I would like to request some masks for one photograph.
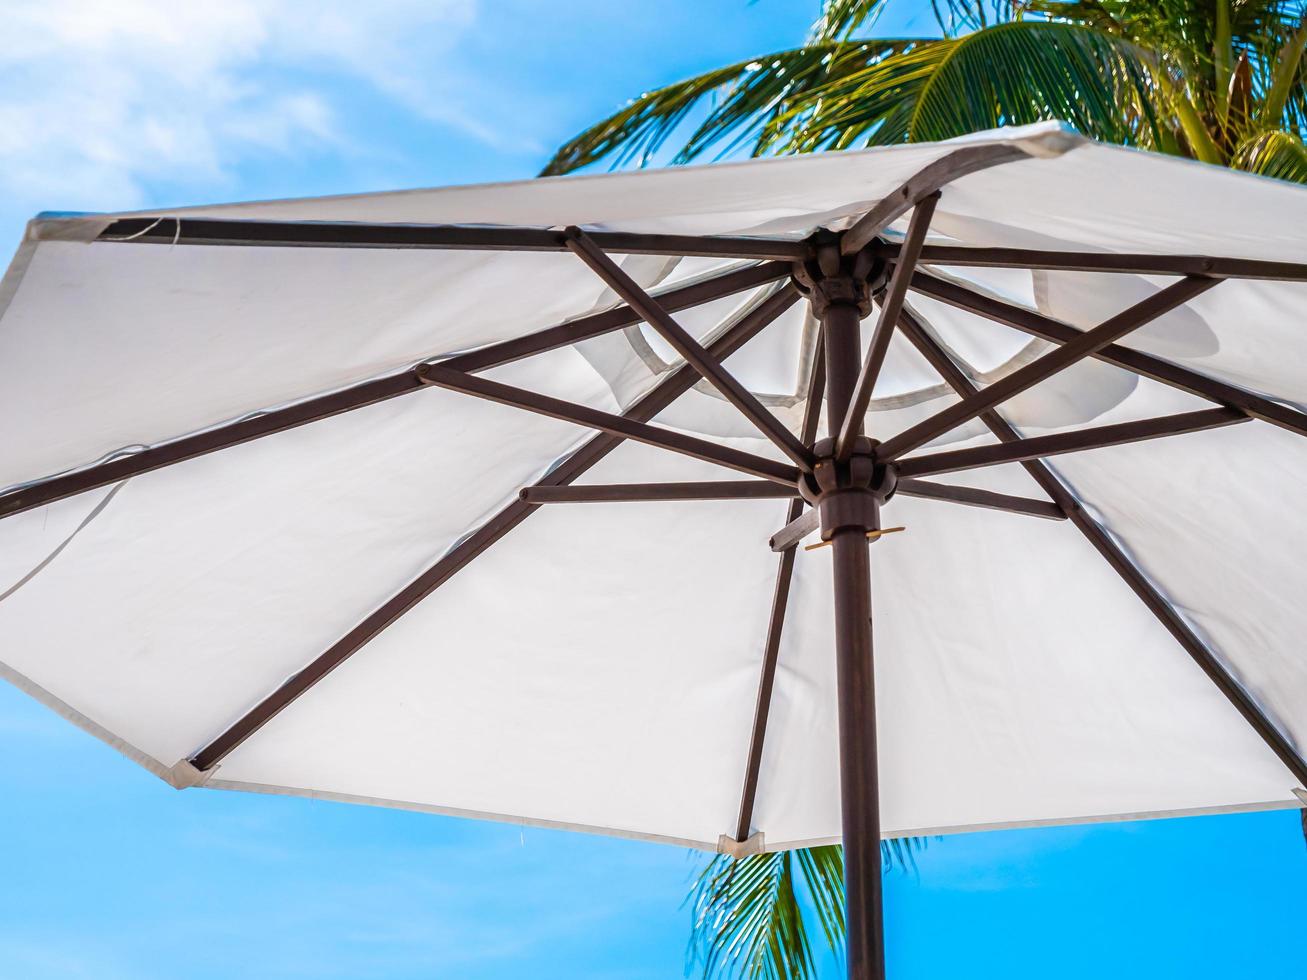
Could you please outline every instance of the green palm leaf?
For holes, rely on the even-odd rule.
[[[1273,131],[1260,134],[1247,140],[1237,148],[1233,163],[1241,169],[1265,176],[1307,184],[1307,147],[1300,138],[1290,133]]]
[[[1147,55],[1127,41],[1091,29],[1042,21],[1019,21],[959,38],[826,41],[736,64],[646,94],[563,145],[543,173],[564,173],[610,157],[614,166],[645,162],[676,135],[684,140],[673,162],[686,162],[717,146],[726,154],[746,145],[752,153],[796,152],[947,138],[987,128],[1061,117],[1096,139],[1166,147]],[[684,136],[693,113],[706,103],[705,116]]]
[[[879,16],[888,5],[886,0],[826,0],[821,16],[813,27],[810,37],[812,43],[847,40],[859,31],[871,28]]]
[[[1056,118],[1070,122],[1080,131],[1106,141],[1150,145],[1158,142],[1160,111],[1152,65],[1143,51],[1132,43],[1098,30],[1077,25],[1030,20],[1007,23],[960,38],[924,87],[913,110],[907,137],[914,141],[944,139],[980,130]]]
[[[1089,28],[1039,21],[1019,21],[953,39],[918,40],[859,69],[840,72],[795,94],[784,111],[774,114],[762,131],[763,144],[793,152],[854,146],[945,139],[989,128],[1061,118],[1098,139],[1157,147],[1165,142],[1154,69],[1146,53],[1127,41]]]
[[[808,91],[899,52],[911,43],[897,39],[859,42],[828,42],[770,54],[735,64],[642,95],[615,114],[594,125],[562,146],[541,173],[545,176],[569,172],[611,156],[614,167],[637,161],[644,165],[673,136],[681,134],[695,111],[707,104],[706,118],[700,120],[687,137],[674,162],[686,162],[725,140],[729,150],[753,139],[755,153],[764,152],[770,140],[759,140],[773,119],[786,114],[792,101],[803,97]]]
[[[815,925],[827,947],[839,953],[844,943],[844,868],[842,847],[824,846],[738,858],[718,854],[702,871],[689,899],[695,917],[690,950],[691,965],[700,964],[703,977],[734,977],[743,980],[809,980],[816,975],[817,964],[810,935]],[[915,870],[915,853],[926,845],[922,838],[882,841],[882,865]]]
[[[808,151],[948,138],[988,128],[1060,118],[1093,138],[1237,165],[1250,155],[1235,150],[1262,131],[1281,131],[1300,138],[1307,129],[1307,4],[1302,0],[993,0],[932,0],[943,38],[854,39],[873,26],[888,0],[828,0],[806,46],[741,62],[644,95],[563,146],[544,172],[561,173],[607,159],[616,166],[647,161],[666,144],[681,145],[672,162],[686,162],[716,147],[723,156],[744,149],[754,154]]]

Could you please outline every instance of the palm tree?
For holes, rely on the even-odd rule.
[[[646,163],[669,143],[680,143],[672,162],[686,162],[708,153],[770,155],[945,139],[996,127],[1057,118],[1096,138],[1307,184],[1307,66],[1307,0],[932,0],[940,37],[876,38],[869,33],[889,0],[826,0],[806,45],[749,59],[642,95],[562,146],[543,173],[556,175],[606,160],[614,166]],[[734,859],[719,855],[704,868],[691,895],[695,926],[691,952],[706,974],[725,973],[769,980],[803,980],[814,975],[813,920],[832,949],[843,945],[843,859],[838,846]],[[885,842],[882,863],[910,867],[921,840]]]
[[[942,37],[878,38],[867,36],[888,0],[827,0],[805,46],[743,61],[642,95],[561,147],[544,173],[563,173],[607,158],[617,165],[646,161],[670,140],[682,143],[673,162],[689,161],[716,147],[723,155],[745,150],[761,155],[945,139],[995,127],[1061,118],[1091,137],[1307,183],[1307,77],[1302,58],[1307,39],[1307,2],[1296,0],[932,0]]]

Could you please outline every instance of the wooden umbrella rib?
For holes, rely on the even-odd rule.
[[[1085,451],[1210,429],[1250,421],[1250,417],[1236,408],[1212,408],[1157,418],[1092,427],[1073,431],[1020,439],[1006,443],[939,452],[902,459],[896,465],[900,476],[926,476],[1035,459],[1061,454]]]
[[[764,435],[803,470],[810,473],[815,461],[810,450],[769,411],[694,338],[670,316],[666,308],[646,292],[586,234],[575,226],[567,229],[568,247],[657,332],[723,396],[743,414]]]
[[[401,249],[566,252],[566,236],[555,229],[488,225],[457,225],[339,221],[287,221],[176,216],[115,219],[99,236],[96,242],[141,245],[244,247]],[[740,236],[684,235],[596,231],[591,234],[603,248],[617,253],[800,261],[808,256],[811,248],[803,241]]]
[[[795,516],[788,519],[786,524],[769,539],[769,547],[774,552],[779,553],[794,549],[802,539],[820,528],[820,514],[818,509],[812,508],[807,510],[803,510]]]
[[[1173,637],[1285,766],[1302,787],[1307,788],[1307,763],[1294,745],[1241,685],[1213,650],[1197,635],[1171,603],[1114,540],[1110,534],[1079,505],[1069,512],[1070,520]],[[1046,469],[1048,464],[1040,461],[1034,464]]]
[[[789,486],[797,484],[799,474],[795,467],[710,441],[535,392],[446,368],[440,365],[423,365],[419,369],[420,378],[426,383],[605,432],[627,439],[685,455]]]
[[[1045,460],[1024,461],[1022,465],[1184,650],[1303,787],[1307,789],[1307,762],[1294,745],[1231,674],[1215,653],[1193,630],[1168,600],[1098,522],[1087,514],[1081,502],[1062,483]],[[965,398],[978,389],[931,336],[913,318],[905,318],[902,324],[905,333],[959,395]],[[1017,443],[1021,437],[997,411],[991,409],[979,416],[1001,442]]]
[[[0,520],[62,499],[306,424],[324,419],[419,390],[423,387],[415,373],[409,372],[361,383],[343,390],[227,424],[85,468],[18,487],[0,496]]]
[[[892,460],[977,417],[982,411],[991,408],[1106,347],[1115,341],[1218,284],[1221,280],[1195,276],[1181,279],[1021,368],[889,439],[878,447],[878,454],[888,460]]]
[[[1278,402],[1149,354],[1115,343],[1092,354],[1095,358],[1147,378],[1227,406],[1235,407],[1253,417],[1301,435],[1307,435],[1307,414]],[[913,277],[912,289],[936,300],[1057,344],[1066,344],[1083,335],[1083,331],[1029,309],[996,299],[930,274],[919,271]]]
[[[35,482],[0,495],[0,519],[119,481],[423,389],[424,385],[414,369],[402,373],[368,381],[197,433],[86,468]],[[642,321],[641,315],[625,305],[465,353],[441,362],[444,366],[461,371],[480,371],[605,334]],[[667,292],[658,298],[667,309],[684,309],[773,282],[789,274],[789,264],[776,262],[739,269]]]
[[[848,409],[836,439],[835,458],[845,463],[851,457],[855,442],[862,432],[863,421],[886,356],[916,263],[916,259],[924,243],[939,196],[937,192],[923,197],[914,207],[904,243],[886,288],[879,301],[879,313],[864,360],[856,381]]]
[[[783,553],[779,559],[761,667],[735,837],[737,842],[744,842],[750,835],[760,776],[762,758],[785,618],[791,589],[796,551],[792,548]],[[800,436],[805,444],[811,445],[816,438],[826,381],[823,337],[820,333],[814,351],[807,398]],[[787,509],[787,524],[797,520],[803,511],[804,501],[795,498]]]
[[[460,354],[441,363],[458,370],[477,372],[603,335],[640,323],[644,317],[628,305],[623,304],[610,310],[592,314],[517,338],[513,338]],[[765,262],[737,269],[660,293],[656,298],[665,310],[678,311],[702,305],[788,277],[793,266],[783,262]]]
[[[765,480],[746,480],[732,481],[713,481],[630,484],[578,485],[553,487],[535,486],[523,488],[518,495],[523,501],[535,504],[611,502],[640,502],[775,499],[798,497],[797,489]]]
[[[1203,275],[1224,278],[1281,281],[1307,281],[1307,264],[1210,256],[1131,253],[1058,251],[994,247],[926,245],[918,261],[922,264],[952,267],[1006,268],[1167,276]],[[895,262],[903,247],[899,243],[879,241],[870,245],[875,254]]]
[[[358,625],[197,752],[189,760],[199,771],[209,770],[393,622],[406,613],[529,516],[540,506],[516,498],[363,620]],[[798,294],[790,285],[746,314],[709,347],[717,356],[726,357],[741,347],[798,300]],[[540,481],[536,486],[565,486],[581,476],[625,441],[620,437],[603,432],[591,438]],[[624,416],[636,421],[649,421],[695,385],[699,375],[686,364],[675,369],[629,408]]]
[[[979,389],[923,325],[915,311],[905,307],[900,316],[899,329],[929,364],[960,397],[965,398]],[[1002,444],[1017,442],[1022,438],[995,409],[987,409],[978,416]],[[1075,503],[1074,499],[1057,482],[1056,493],[1049,493],[1051,502],[1062,508]],[[1044,471],[1031,461],[1022,461],[1021,466],[1048,492],[1044,478]]]
[[[750,836],[760,774],[762,757],[784,622],[788,607],[797,550],[791,548],[781,554],[774,586],[767,631],[764,643],[764,653],[755,703],[755,708],[735,836],[737,842],[744,842]],[[789,519],[797,518],[803,509],[803,502],[797,498],[789,506],[787,513]]]
[[[903,496],[947,502],[1052,520],[1065,520],[1068,515],[1054,502],[974,488],[941,484],[923,480],[909,478],[899,480],[895,493]]]
[[[921,199],[940,190],[951,182],[969,174],[1001,164],[1031,158],[1021,147],[1010,144],[993,144],[959,148],[926,166],[857,220],[841,237],[841,251],[845,254],[857,253],[874,241],[883,229],[909,210]]]

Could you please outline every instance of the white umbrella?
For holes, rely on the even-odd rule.
[[[174,785],[294,794],[595,831],[742,854],[840,840],[847,846],[851,977],[881,976],[878,837],[1295,806],[1307,775],[1299,745],[1307,733],[1307,524],[1300,517],[1307,466],[1307,193],[1297,187],[1085,141],[1054,125],[951,142],[663,171],[114,215],[45,215],[34,221],[0,288],[0,668],[7,678]],[[875,687],[867,541],[902,525],[875,548]]]

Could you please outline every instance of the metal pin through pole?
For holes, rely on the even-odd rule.
[[[893,527],[869,531],[865,535],[867,540],[872,541],[876,540],[886,534],[904,531],[907,530],[905,526]],[[832,541],[822,541],[804,547],[805,552],[819,549],[831,546]]]

